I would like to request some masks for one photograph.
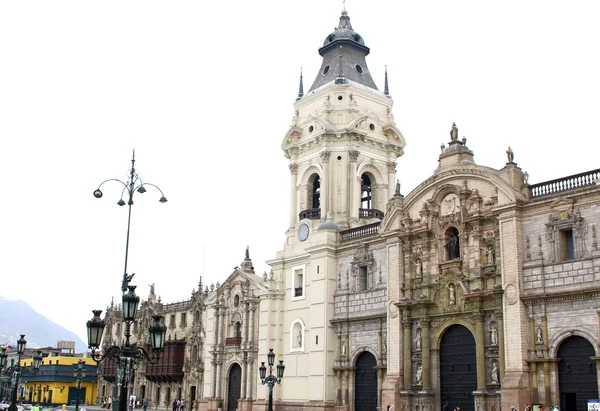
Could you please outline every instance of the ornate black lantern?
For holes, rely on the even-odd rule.
[[[87,328],[88,340],[88,346],[93,352],[100,346],[102,338],[103,331],[105,327],[105,322],[99,317],[103,310],[93,310],[93,318],[86,323]]]

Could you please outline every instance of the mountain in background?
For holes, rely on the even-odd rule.
[[[50,320],[32,309],[28,304],[20,300],[14,301],[10,301],[0,296],[0,345],[8,344],[15,345],[21,334],[26,334],[27,348],[57,347],[58,341],[74,341],[76,353],[85,352],[87,345],[74,333],[54,323]]]

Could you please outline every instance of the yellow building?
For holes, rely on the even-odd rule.
[[[57,355],[59,356],[45,356],[38,372],[34,375],[23,374],[21,378],[21,385],[19,389],[19,396],[24,402],[50,404],[74,404],[79,396],[80,404],[94,404],[97,394],[97,364],[90,358]],[[82,379],[80,389],[77,391],[77,383],[74,372],[80,359],[85,363],[85,375]],[[32,366],[32,358],[21,360],[21,366]]]

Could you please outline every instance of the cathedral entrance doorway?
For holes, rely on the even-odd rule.
[[[364,352],[359,355],[356,361],[355,378],[355,387],[354,410],[359,411],[375,411],[377,408],[378,399],[377,386],[377,370],[374,368],[377,364],[375,357],[370,352]]]
[[[238,401],[241,395],[241,391],[242,371],[240,365],[236,363],[232,365],[229,373],[228,384],[228,396],[227,407],[228,411],[234,411],[238,409]]]
[[[558,349],[557,356],[560,360],[558,364],[559,379],[560,409],[565,410],[587,410],[587,399],[598,399],[598,394],[597,371],[595,361],[590,358],[596,355],[592,344],[584,338],[579,336],[572,336],[563,341]]]
[[[473,392],[477,390],[476,349],[474,337],[468,329],[461,325],[453,325],[445,331],[442,337],[440,347],[440,381],[441,391],[440,396],[442,405],[448,403],[447,409],[453,409],[460,406],[461,411],[474,411],[474,399]]]

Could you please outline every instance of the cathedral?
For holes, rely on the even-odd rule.
[[[600,221],[600,169],[531,185],[508,147],[505,165],[500,170],[478,164],[454,123],[440,152],[419,154],[439,157],[436,171],[405,196],[395,171],[407,141],[395,122],[386,78],[383,91],[377,88],[367,65],[368,47],[344,10],[334,31],[326,36],[319,52],[323,63],[306,94],[301,80],[291,127],[282,131],[282,152],[289,161],[290,207],[284,246],[269,262],[269,273],[255,273],[248,248],[240,265],[220,284],[208,286],[200,282],[187,301],[172,303],[159,301],[153,288],[140,307],[133,328],[133,341],[148,341],[147,327],[154,315],[162,315],[167,329],[165,349],[158,364],[140,363],[129,391],[139,399],[147,399],[151,409],[169,408],[174,399],[181,399],[194,410],[266,410],[269,390],[261,381],[259,370],[271,350],[286,369],[273,394],[274,409],[324,411],[418,410],[431,411],[461,407],[461,411],[523,410],[526,405],[587,410],[587,400],[598,399],[598,351],[600,347],[600,255],[595,228]],[[107,323],[103,346],[119,343],[123,335],[120,306],[112,303],[103,316]],[[102,364],[98,397],[111,396],[118,375],[115,363]]]

